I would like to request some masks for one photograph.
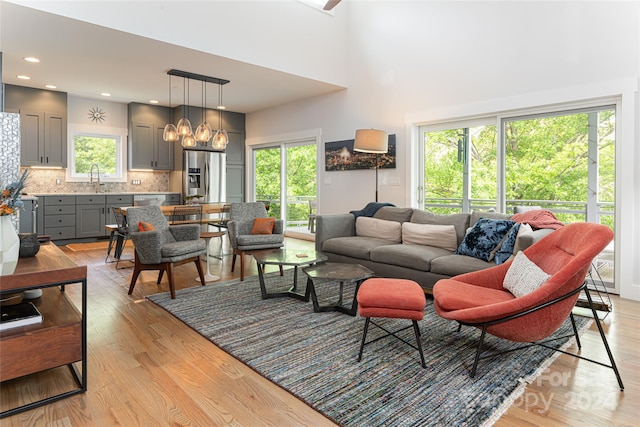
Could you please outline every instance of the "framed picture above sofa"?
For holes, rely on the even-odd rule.
[[[354,139],[340,141],[328,142],[325,145],[325,171],[342,171],[364,169],[374,169],[377,158],[379,169],[396,169],[396,135],[392,134],[388,136],[388,152],[384,154],[378,154],[359,152],[355,152],[353,148],[354,144]]]

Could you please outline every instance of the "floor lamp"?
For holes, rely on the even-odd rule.
[[[375,170],[376,174],[375,193],[375,201],[378,202],[378,170],[379,154],[383,154],[388,152],[388,139],[387,132],[381,130],[369,129],[360,129],[356,131],[354,146],[354,151],[369,153],[376,153]]]

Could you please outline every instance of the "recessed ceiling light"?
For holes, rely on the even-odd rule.
[[[100,94],[102,95],[101,96],[109,97],[112,95],[109,93],[104,92]]]
[[[223,105],[219,105],[218,104],[217,109],[221,110],[225,110],[226,108],[227,107]]]
[[[48,84],[44,86],[47,88],[50,89],[57,89],[57,86],[55,85]]]
[[[149,103],[153,104],[157,104],[160,102],[157,100],[149,100]]]
[[[19,79],[26,80],[30,80],[30,77],[25,75],[17,75],[18,80]]]
[[[28,62],[37,63],[41,61],[37,58],[33,57],[24,57],[23,59]]]

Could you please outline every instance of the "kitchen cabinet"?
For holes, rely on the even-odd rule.
[[[95,195],[75,196],[75,214],[76,219],[75,226],[75,234],[76,238],[80,238],[93,237],[105,235],[106,201],[106,196],[97,194]]]
[[[131,103],[129,106],[129,117],[130,121],[129,138],[129,169],[172,170],[174,165],[174,144],[163,140],[162,138],[164,127],[170,120],[170,110],[165,107],[151,106],[143,104]]]
[[[226,167],[226,200],[228,203],[235,202],[244,202],[244,155],[245,151],[244,136],[244,132],[232,130],[228,131],[229,143],[225,151],[227,164]]]
[[[43,234],[51,236],[51,240],[72,239],[76,237],[76,209],[75,196],[67,195],[59,196],[44,196],[42,205],[43,209],[41,225],[43,223]]]
[[[2,296],[31,289],[43,289],[43,295],[35,302],[44,319],[41,323],[11,328],[0,332],[0,381],[20,381],[19,377],[61,366],[68,365],[76,387],[62,393],[37,401],[30,401],[28,395],[20,399],[22,406],[8,409],[0,413],[0,419],[87,391],[87,297],[87,267],[77,265],[53,243],[42,244],[37,256],[27,258],[20,258],[14,274],[6,276],[0,282],[0,292]],[[81,286],[81,306],[80,310],[66,297],[65,286]],[[62,384],[68,382],[63,374],[58,380]],[[80,362],[80,371],[75,367]],[[41,384],[46,390],[47,384]]]
[[[37,166],[66,167],[67,162],[66,137],[67,132],[66,115],[61,114],[24,109],[20,109],[21,133],[21,166]]]

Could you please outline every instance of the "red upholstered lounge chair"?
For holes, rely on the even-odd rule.
[[[469,273],[438,281],[433,289],[435,311],[443,318],[457,321],[461,325],[476,326],[482,331],[470,377],[475,375],[478,361],[496,354],[481,356],[483,341],[486,333],[512,341],[531,343],[521,348],[537,345],[548,347],[544,343],[553,340],[541,341],[555,332],[566,319],[570,317],[579,349],[580,344],[572,312],[580,292],[584,290],[591,305],[593,315],[611,363],[608,365],[570,353],[565,353],[614,369],[621,391],[624,387],[585,282],[585,278],[593,260],[613,238],[613,232],[605,226],[593,223],[573,223],[565,226],[553,232],[525,250],[523,254],[551,277],[537,289],[518,298],[503,288],[503,281],[512,261],[488,269]]]

